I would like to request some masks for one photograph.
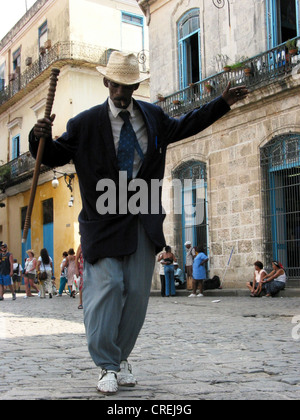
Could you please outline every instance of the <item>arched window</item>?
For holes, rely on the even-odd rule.
[[[181,18],[178,23],[178,39],[179,61],[180,90],[186,87],[191,83],[195,83],[201,80],[201,54],[200,31],[200,13],[199,9],[192,9]]]
[[[180,187],[180,209],[182,210],[175,215],[175,237],[176,248],[183,266],[185,263],[185,251],[184,242],[191,241],[193,246],[202,245],[208,251],[208,233],[207,210],[207,181],[206,164],[203,162],[192,160],[182,164],[173,172],[172,177]]]
[[[267,262],[268,264],[274,259],[280,261],[286,270],[289,277],[299,277],[300,273],[300,134],[291,134],[276,137],[261,149],[262,188],[263,202],[263,214],[265,230],[264,235],[264,242]]]

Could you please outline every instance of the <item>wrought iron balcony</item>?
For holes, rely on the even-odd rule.
[[[35,159],[31,156],[30,151],[21,155],[17,158],[1,166],[0,167],[0,192],[4,193],[6,189],[10,187],[18,184],[32,178],[33,173],[35,165]],[[44,165],[41,165],[41,174],[51,169]]]
[[[289,52],[285,43],[275,48],[236,64],[221,72],[191,85],[184,89],[162,98],[158,98],[157,104],[170,116],[177,116],[201,106],[222,94],[222,93],[230,80],[232,86],[241,85],[245,85],[252,90],[261,87],[265,86],[292,74],[293,69],[297,66],[300,66],[300,52],[297,46],[294,52]],[[295,45],[300,45],[300,37],[295,39]]]
[[[56,67],[61,68],[66,65],[73,65],[93,68],[97,65],[101,65],[106,66],[110,55],[113,50],[102,47],[76,42],[59,42],[51,48],[44,50],[36,61],[27,60],[28,67],[22,74],[18,68],[10,77],[9,84],[0,91],[0,113],[7,109],[21,98],[37,87],[44,80],[49,77],[52,65]],[[143,50],[138,55],[141,71],[148,71],[148,53]]]
[[[0,113],[3,112],[34,89],[48,77],[53,66],[60,68],[67,65],[95,68],[96,65],[107,65],[109,57],[113,49],[109,49],[76,42],[59,42],[49,49],[45,50],[35,62],[27,61],[28,67],[22,74],[17,71],[10,77],[9,85],[0,91]],[[34,170],[35,162],[29,152],[20,155],[18,158],[0,166],[0,192],[10,187],[30,179]],[[140,70],[145,72],[148,71],[148,52],[143,50],[138,54],[138,58],[140,65]],[[50,169],[46,166],[42,165],[41,172],[45,172]]]

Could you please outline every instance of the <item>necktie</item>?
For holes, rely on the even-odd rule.
[[[118,166],[120,171],[127,171],[127,178],[132,179],[134,157],[135,149],[136,149],[141,159],[144,160],[144,156],[140,146],[137,140],[136,135],[130,122],[129,118],[130,114],[127,110],[118,114],[123,119],[124,123],[121,129],[119,142],[117,160],[118,158]]]

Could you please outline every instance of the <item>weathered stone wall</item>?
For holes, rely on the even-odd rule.
[[[262,188],[260,160],[260,148],[279,134],[287,134],[292,131],[300,133],[299,94],[300,90],[299,81],[291,77],[283,90],[278,82],[271,86],[260,89],[251,94],[243,104],[236,105],[227,115],[199,135],[169,146],[166,169],[166,179],[171,179],[172,171],[184,161],[198,160],[206,163],[208,172],[208,220],[209,224],[210,276],[216,274],[222,277],[233,246],[234,250],[230,266],[227,272],[225,281],[227,287],[244,287],[246,280],[252,279],[253,273],[253,264],[257,259],[269,265],[271,261],[265,261],[263,245],[262,202],[261,192]],[[180,220],[176,220],[174,214],[168,214],[164,225],[167,242],[173,246],[175,251],[179,254],[179,247],[183,245],[175,240],[176,230],[180,229]],[[169,197],[164,197],[167,204]]]

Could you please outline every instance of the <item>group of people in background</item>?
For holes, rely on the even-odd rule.
[[[63,258],[60,267],[61,270],[59,290],[57,296],[61,297],[65,289],[66,283],[68,288],[70,297],[75,298],[76,293],[79,293],[79,304],[78,309],[83,309],[82,297],[83,281],[83,257],[81,248],[80,244],[75,255],[74,248],[69,248],[68,252],[64,251],[62,256]]]
[[[63,252],[63,259],[60,268],[60,282],[59,291],[57,292],[54,273],[53,261],[46,248],[41,249],[39,257],[35,258],[35,252],[31,249],[26,251],[27,255],[24,262],[24,267],[14,258],[12,253],[8,252],[7,244],[0,243],[0,301],[4,299],[4,293],[8,287],[12,294],[12,299],[16,300],[16,293],[20,291],[20,287],[22,282],[22,278],[24,279],[25,293],[24,298],[26,299],[34,296],[32,292],[36,292],[40,298],[46,298],[46,293],[51,299],[54,295],[61,297],[67,283],[70,297],[74,297],[79,292],[79,304],[78,309],[82,309],[83,267],[83,258],[80,244],[75,255],[74,248],[70,248],[68,252]]]
[[[182,288],[186,283],[185,275],[187,278],[192,278],[192,293],[187,297],[203,297],[203,288],[204,282],[207,278],[206,264],[209,259],[203,247],[192,247],[192,242],[188,241],[185,244],[186,258],[185,273],[179,267],[175,255],[173,254],[170,246],[166,246],[164,252],[159,254],[157,260],[160,264],[161,295],[167,297],[176,295],[176,287]],[[254,276],[253,281],[249,281],[246,285],[251,292],[250,297],[257,297],[264,295],[268,297],[276,295],[279,291],[284,289],[287,281],[286,273],[281,263],[277,261],[272,261],[272,269],[269,273],[265,270],[261,261],[254,262]]]
[[[79,301],[78,309],[83,309],[82,299],[83,279],[83,258],[80,244],[76,253],[73,248],[63,252],[60,268],[60,283],[58,293],[56,287],[54,274],[53,261],[46,248],[41,249],[40,256],[36,259],[33,249],[27,250],[24,269],[8,250],[7,244],[0,242],[0,301],[3,300],[4,291],[9,288],[12,294],[12,299],[16,300],[16,294],[19,290],[23,276],[25,288],[25,298],[33,297],[32,291],[36,292],[40,298],[45,298],[47,292],[50,299],[54,294],[61,298],[67,284],[70,297],[74,297],[79,292]],[[186,253],[185,274],[179,267],[175,256],[172,251],[170,246],[166,246],[164,252],[159,255],[157,260],[160,264],[161,295],[167,297],[176,295],[176,287],[185,289],[186,279],[185,275],[192,278],[192,292],[188,297],[203,297],[203,282],[207,279],[206,264],[209,259],[205,253],[203,247],[193,247],[190,241],[185,242]],[[287,278],[284,268],[280,262],[272,260],[272,271],[268,274],[261,261],[255,261],[254,266],[254,276],[253,281],[249,281],[246,285],[250,292],[250,297],[259,297],[263,292],[267,297],[273,296],[285,288]],[[39,278],[41,272],[45,272],[44,279]]]
[[[185,276],[192,278],[192,284],[193,290],[189,297],[203,297],[203,283],[206,278],[206,264],[209,259],[205,253],[203,247],[193,247],[190,241],[185,242],[186,256],[185,275],[183,272],[179,267],[175,255],[173,254],[170,246],[166,246],[164,252],[159,255],[157,261],[161,264],[160,269],[161,291],[161,295],[167,297],[176,295],[176,286],[180,288],[186,283]],[[199,294],[196,293],[199,288]]]
[[[287,278],[284,268],[280,262],[274,260],[272,263],[272,271],[269,273],[265,270],[261,261],[256,261],[254,264],[254,277],[252,282],[247,282],[247,287],[251,292],[250,297],[259,297],[264,293],[266,297],[274,296],[280,291],[284,289],[286,284]]]

